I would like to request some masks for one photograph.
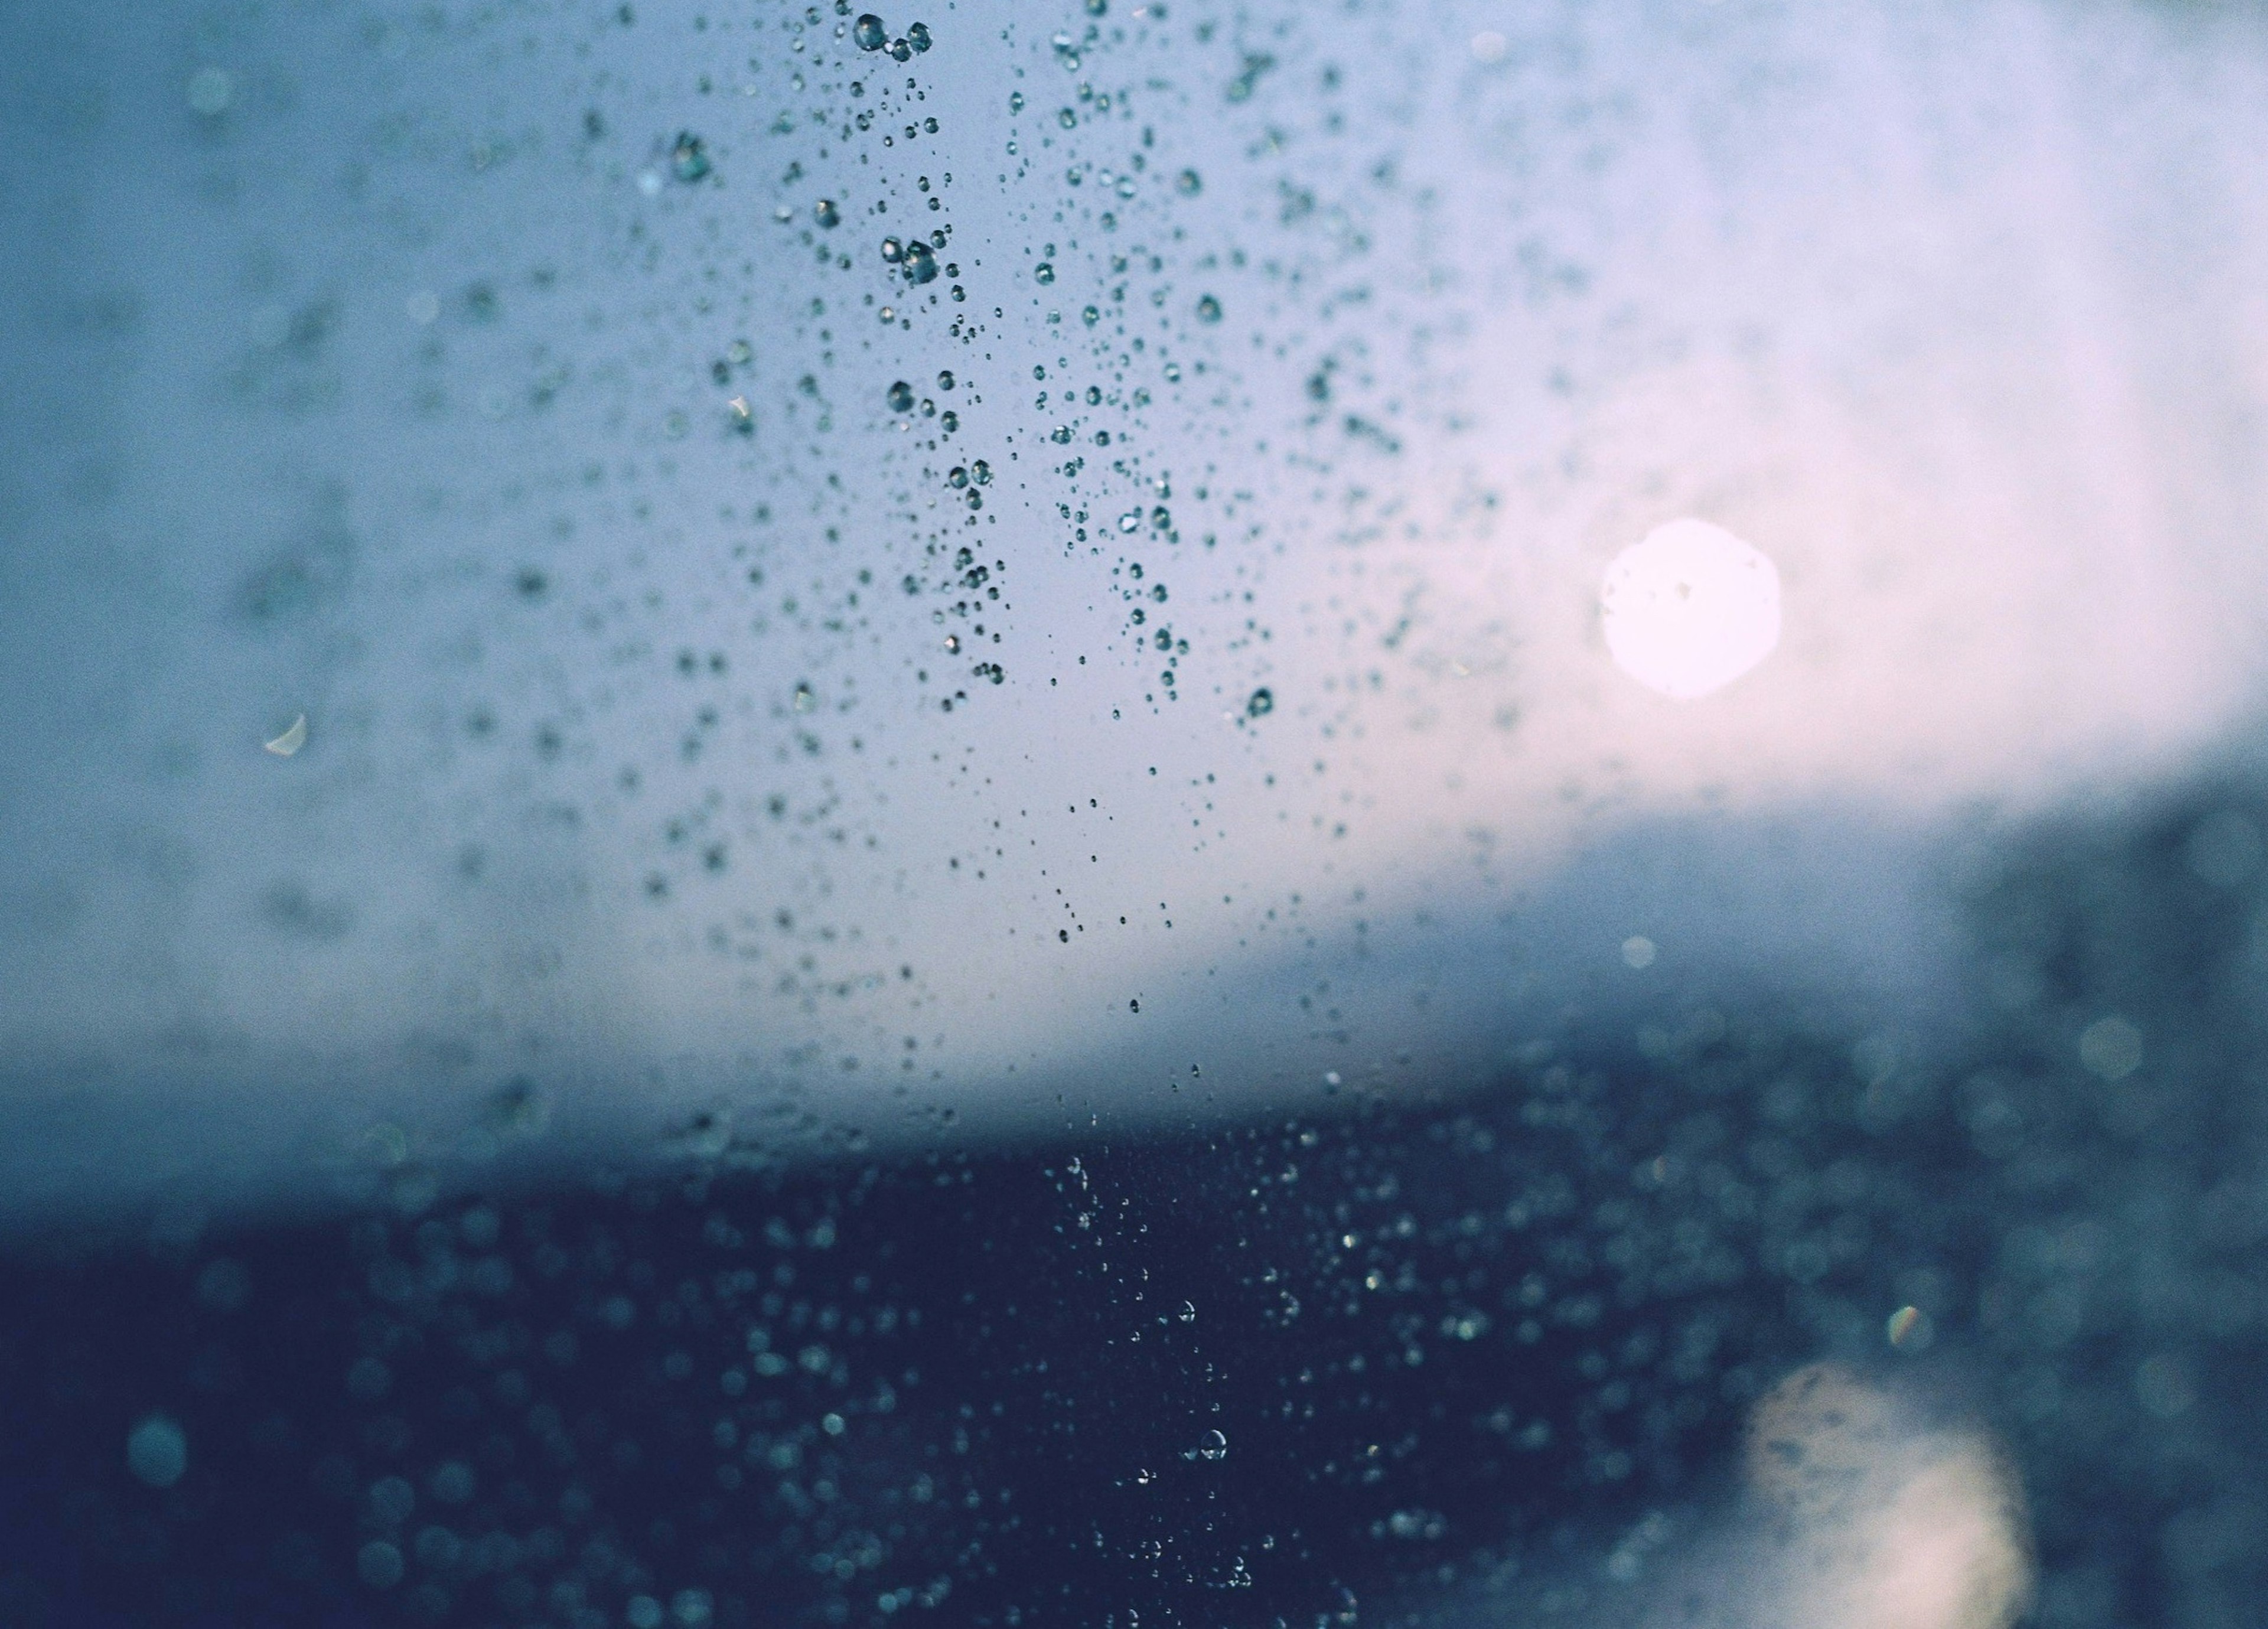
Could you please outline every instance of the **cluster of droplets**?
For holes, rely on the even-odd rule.
[[[913,55],[929,51],[933,42],[926,24],[917,21],[909,25],[904,36],[893,38],[881,17],[871,12],[858,16],[852,29],[853,41],[862,51],[883,53],[900,63],[909,62]]]

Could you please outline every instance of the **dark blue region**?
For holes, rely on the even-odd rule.
[[[2268,1147],[2260,1030],[2268,968],[2260,880],[2228,833],[2262,813],[2253,792],[2222,786],[2010,839],[1963,874],[1975,987],[1962,1033],[1911,1056],[1750,991],[1509,1057],[1489,1092],[1388,1100],[1351,1082],[1315,1113],[1217,1132],[774,1168],[743,1150],[642,1175],[594,1171],[553,1190],[438,1198],[413,1182],[387,1210],[280,1225],[58,1236],[19,1243],[0,1269],[0,1621],[10,1625],[1322,1625],[1524,1620],[1527,1581],[1550,1571],[1573,1622],[1625,1622],[1642,1600],[1599,1560],[1646,1513],[1725,1507],[1748,1404],[1793,1365],[1832,1356],[2004,1439],[2028,1491],[2045,1625],[2236,1624],[2268,1586],[2268,1429],[2256,1396],[2268,1367]],[[153,1417],[186,1443],[185,1470],[127,1446]],[[1927,1315],[1927,1350],[1893,1350],[1885,1316],[1909,1304]],[[2140,1038],[2132,1058],[2080,1040],[2110,1014]]]

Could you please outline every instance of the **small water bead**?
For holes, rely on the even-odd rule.
[[[164,1415],[153,1414],[142,1420],[128,1436],[127,1462],[133,1475],[146,1485],[157,1490],[172,1487],[184,1477],[188,1467],[188,1445],[185,1433],[176,1422]]]
[[[932,33],[924,23],[917,21],[909,26],[906,36],[906,42],[915,53],[925,53],[931,48],[933,42]],[[930,128],[933,133],[935,128],[934,121],[931,121]]]
[[[1085,398],[1089,406],[1100,405],[1102,400],[1102,393],[1099,386],[1090,386],[1085,394]]]
[[[946,639],[945,645],[948,653],[958,653],[961,647],[961,643],[958,635],[948,635]]]
[[[880,17],[872,13],[859,15],[853,26],[853,41],[863,50],[871,51],[880,50],[887,44],[888,38],[887,27]]]
[[[1043,286],[1051,284],[1055,280],[1055,269],[1050,262],[1042,262],[1035,267],[1034,275],[1036,282]]]
[[[1200,192],[1202,184],[1198,173],[1192,169],[1184,168],[1178,175],[1175,181],[1176,190],[1184,195],[1194,195]]]
[[[1200,298],[1196,307],[1197,314],[1200,321],[1208,324],[1219,322],[1222,316],[1222,308],[1219,299],[1209,294]]]
[[[887,404],[893,412],[902,414],[912,412],[915,403],[914,393],[909,383],[902,380],[892,383],[887,394]]]
[[[1248,698],[1246,709],[1248,717],[1256,719],[1265,716],[1272,711],[1275,704],[1271,690],[1264,686],[1255,690]]]
[[[941,391],[952,391],[955,387],[955,377],[949,370],[940,372],[938,376],[938,388]]]
[[[1096,326],[1099,322],[1101,313],[1096,306],[1091,305],[1083,308],[1081,314],[1083,323],[1088,327]]]
[[[1198,1453],[1205,1461],[1217,1462],[1225,1458],[1229,1445],[1224,1434],[1216,1429],[1207,1431],[1200,1440]]]
[[[681,182],[689,183],[697,182],[711,173],[711,166],[702,138],[688,132],[681,132],[672,148],[671,163],[673,173]]]
[[[1118,520],[1118,529],[1123,534],[1131,534],[1139,528],[1141,521],[1140,511],[1130,511],[1121,516]]]
[[[900,263],[904,253],[902,246],[895,237],[886,237],[880,244],[880,254],[887,263],[895,265]]]
[[[1012,114],[1020,113],[1025,106],[1025,99],[1020,92],[1012,92],[1009,100],[1009,107]]]
[[[915,240],[904,247],[902,269],[907,281],[916,284],[924,284],[934,280],[939,276],[939,265],[933,250],[926,244]]]
[[[187,90],[188,102],[194,112],[210,118],[216,118],[226,111],[233,99],[234,86],[231,77],[223,70],[209,66],[197,70],[189,80]]]
[[[1060,126],[1066,129],[1075,128],[1077,122],[1076,111],[1067,107],[1061,109],[1057,115],[1057,121]]]
[[[901,38],[891,41],[886,49],[892,59],[902,63],[910,60],[913,51],[907,39]]]
[[[830,230],[839,225],[842,217],[837,205],[832,200],[821,200],[814,205],[814,214],[817,223],[823,228]]]
[[[975,461],[971,470],[978,485],[989,484],[992,477],[992,473],[988,463],[981,459]]]
[[[968,473],[964,467],[955,466],[949,473],[947,478],[948,484],[955,490],[960,490],[967,487],[969,479]]]

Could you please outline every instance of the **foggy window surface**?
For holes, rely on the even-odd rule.
[[[488,4],[228,2],[0,15],[0,1625],[1747,1625],[1863,1629],[2250,1624],[2268,1577],[2268,23],[2250,10],[2124,0],[1389,4]]]

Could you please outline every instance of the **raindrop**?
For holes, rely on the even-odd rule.
[[[1076,111],[1067,107],[1060,109],[1057,117],[1059,125],[1065,129],[1075,128],[1077,122]]]
[[[939,274],[939,266],[934,254],[928,245],[917,240],[908,243],[903,251],[903,274],[909,284],[923,284],[933,281]]]
[[[697,182],[710,173],[711,168],[702,137],[681,131],[672,148],[671,165],[673,173],[680,181],[688,183]]]
[[[1264,686],[1255,690],[1248,698],[1246,708],[1247,716],[1255,719],[1265,716],[1272,711],[1275,704],[1271,690]]]
[[[894,237],[885,237],[880,246],[880,252],[885,262],[897,265],[903,258],[904,251],[900,240]]]
[[[272,755],[286,757],[293,756],[304,747],[307,739],[307,720],[303,712],[282,733],[264,743],[264,749]]]
[[[887,28],[882,20],[876,14],[865,13],[857,18],[853,31],[854,42],[863,50],[873,51],[880,49],[887,44],[888,37]]]
[[[915,404],[915,396],[909,383],[901,380],[893,383],[888,388],[887,394],[887,405],[894,413],[905,414],[912,411]]]
[[[1209,294],[1201,298],[1197,304],[1197,314],[1200,321],[1206,323],[1218,323],[1222,316],[1222,306],[1216,298]]]
[[[221,69],[209,66],[197,70],[189,80],[187,92],[188,103],[193,111],[207,117],[217,117],[226,111],[233,98],[234,87],[231,76]]]
[[[1043,286],[1052,284],[1055,279],[1055,269],[1050,262],[1042,262],[1035,268],[1035,280]]]
[[[837,205],[831,200],[821,200],[814,207],[814,217],[822,228],[833,229],[840,224],[841,215]]]
[[[906,36],[906,42],[915,53],[926,53],[933,43],[932,34],[925,24],[917,21],[909,26]]]
[[[1227,1438],[1219,1430],[1208,1430],[1200,1440],[1197,1453],[1205,1461],[1217,1462],[1225,1458],[1228,1448]]]
[[[953,390],[955,387],[955,377],[949,370],[940,372],[938,377],[938,387],[941,392]]]
[[[1175,181],[1176,190],[1184,195],[1194,195],[1200,192],[1202,184],[1198,173],[1192,169],[1184,169],[1178,175]]]
[[[188,1446],[185,1433],[174,1419],[155,1413],[138,1423],[127,1439],[127,1465],[136,1478],[153,1489],[172,1487],[181,1479],[188,1467]]]

